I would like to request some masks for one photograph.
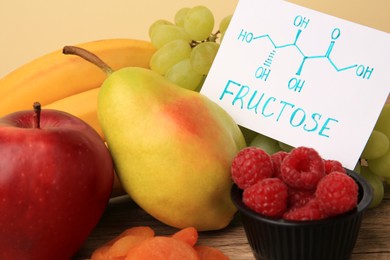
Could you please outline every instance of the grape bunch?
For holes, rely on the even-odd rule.
[[[217,32],[213,33],[215,23],[215,19],[211,10],[204,6],[200,5],[198,6],[181,8],[176,12],[173,22],[163,19],[156,20],[149,28],[149,35],[151,42],[157,49],[150,61],[150,69],[162,75],[171,82],[187,89],[199,91],[208,73],[219,48],[221,40],[231,20],[231,15],[227,16],[221,20]]]
[[[384,182],[390,184],[390,102],[389,104],[385,104],[374,128],[367,142],[361,155],[361,157],[354,170],[366,179],[373,188],[374,198],[370,206],[371,208],[380,205],[380,204],[384,197]],[[290,151],[295,148],[272,138],[253,132],[247,129],[243,129],[243,133],[246,134],[248,146],[259,147],[272,154],[278,151]]]
[[[384,181],[390,184],[390,104],[385,104],[382,110],[374,128],[361,155],[361,159],[357,170],[361,175],[367,179],[373,188],[374,194],[374,200],[372,204],[374,206],[379,205],[383,198],[384,194],[384,190],[383,181]]]

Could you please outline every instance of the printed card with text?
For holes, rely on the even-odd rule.
[[[371,133],[390,90],[390,34],[354,23],[284,1],[250,0],[240,0],[211,69],[201,92],[220,105],[235,119],[238,124],[292,146],[307,146],[315,148],[324,158],[340,160],[348,169],[353,169]]]

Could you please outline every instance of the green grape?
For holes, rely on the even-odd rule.
[[[174,65],[180,61],[189,58],[191,53],[191,48],[187,41],[181,40],[176,40],[166,44],[155,52],[151,58],[150,63],[150,69],[162,75],[163,75]]]
[[[281,150],[280,146],[278,141],[267,136],[261,134],[257,134],[252,141],[251,141],[249,146],[259,147],[260,148],[267,152],[268,154],[272,155],[272,154]]]
[[[386,178],[390,178],[390,148],[384,155],[378,158],[370,160],[367,160],[368,166],[371,171],[375,174]]]
[[[382,132],[383,133],[390,139],[390,104],[385,104],[381,112],[374,129]]]
[[[192,41],[191,40],[189,36],[184,30],[183,28],[176,25],[162,24],[160,24],[153,29],[150,37],[151,41],[152,44],[158,49],[162,47],[166,44],[172,41],[177,40],[183,40],[187,42],[188,44]]]
[[[379,206],[382,201],[384,197],[384,187],[383,182],[380,178],[380,177],[376,175],[366,166],[361,166],[361,170],[360,175],[369,183],[373,190],[373,199],[369,207],[369,208],[373,208]]]
[[[250,144],[251,141],[256,137],[258,133],[248,128],[244,127],[240,125],[239,126],[239,127],[245,139],[246,143],[246,144]]]
[[[294,147],[287,144],[279,141],[279,145],[282,150],[288,152],[290,152],[293,148],[294,150]]]
[[[389,138],[383,133],[377,130],[373,130],[367,142],[361,155],[361,157],[367,160],[374,159],[380,157],[386,153],[389,149],[390,145]]]
[[[232,18],[232,15],[227,15],[229,16],[225,16],[220,22],[219,26],[219,30],[221,34],[225,34],[226,31],[229,25]]]
[[[207,75],[217,53],[219,48],[219,44],[215,42],[202,42],[196,46],[192,49],[191,56],[190,60],[194,70],[204,75]]]
[[[154,29],[160,25],[173,25],[173,23],[167,20],[162,19],[158,19],[160,20],[157,20],[153,23],[150,25],[148,33],[149,35],[150,38],[152,34],[154,30]]]
[[[188,12],[191,8],[185,7],[180,9],[176,12],[176,13],[174,17],[175,24],[179,26],[184,27],[184,23],[185,17],[186,16]]]
[[[183,26],[185,30],[190,36],[192,40],[198,41],[202,41],[208,38],[212,32],[214,25],[214,17],[212,12],[207,7],[203,6],[195,6],[188,11],[185,17]]]
[[[194,91],[199,92],[200,92],[206,79],[206,75],[205,77],[203,74],[202,79],[199,83],[198,85],[194,90]]]
[[[193,70],[193,69],[190,63],[190,59],[188,58],[177,63],[170,68],[167,72],[165,76],[165,78],[174,83],[184,88],[191,90],[195,90],[203,79],[203,75]]]
[[[232,16],[233,15],[231,15],[224,17],[221,21],[219,26],[220,38],[220,42],[222,42],[225,35],[227,29],[230,23]]]

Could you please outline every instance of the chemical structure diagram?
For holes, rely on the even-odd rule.
[[[339,67],[332,59],[331,55],[337,39],[341,36],[341,29],[336,27],[331,33],[331,41],[325,53],[317,55],[306,55],[299,46],[298,43],[299,38],[303,31],[309,25],[310,19],[300,15],[296,15],[293,24],[297,29],[295,37],[291,43],[283,44],[279,44],[275,43],[270,34],[256,35],[252,32],[248,32],[242,29],[237,39],[248,44],[258,40],[266,39],[273,45],[273,49],[265,60],[262,65],[258,67],[255,73],[255,77],[266,82],[271,72],[272,63],[279,49],[290,47],[295,48],[302,57],[302,60],[296,72],[296,77],[293,77],[289,80],[288,85],[289,89],[300,92],[306,81],[300,78],[304,67],[307,61],[311,59],[324,59],[329,62],[336,72],[341,72],[349,70],[355,70],[355,76],[364,79],[369,80],[373,73],[374,69],[369,66],[354,64],[343,67]]]

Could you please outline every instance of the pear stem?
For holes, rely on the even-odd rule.
[[[67,54],[80,56],[82,58],[92,63],[102,69],[105,73],[109,75],[113,72],[113,69],[108,65],[101,59],[98,56],[91,52],[87,50],[80,47],[74,46],[64,46],[63,49],[63,54]]]
[[[34,118],[33,124],[33,128],[35,128],[39,129],[40,127],[40,122],[41,108],[41,104],[38,102],[34,102],[33,106],[34,112],[33,118]]]

